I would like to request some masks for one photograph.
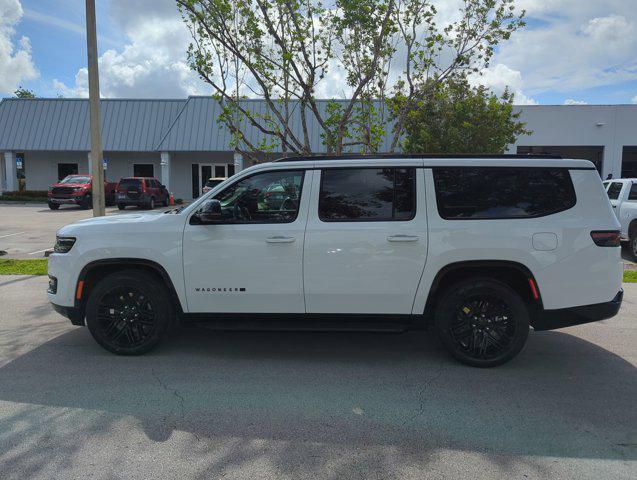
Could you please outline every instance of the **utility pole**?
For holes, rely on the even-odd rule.
[[[104,180],[103,155],[101,140],[99,78],[97,48],[95,0],[86,0],[86,19],[89,89],[90,126],[91,134],[91,160],[93,215],[95,217],[105,215]]]

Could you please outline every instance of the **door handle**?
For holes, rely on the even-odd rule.
[[[419,240],[419,236],[411,235],[404,235],[398,234],[400,235],[396,235],[388,236],[387,239],[390,242],[415,242]]]
[[[266,242],[269,243],[292,243],[295,241],[295,237],[279,236],[272,236],[266,238]]]

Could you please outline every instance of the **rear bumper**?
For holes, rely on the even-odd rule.
[[[531,323],[535,330],[549,330],[598,321],[610,318],[616,315],[620,309],[623,297],[623,290],[620,290],[614,298],[608,302],[582,306],[551,310],[544,310],[537,312],[532,316]]]
[[[59,305],[51,303],[52,307],[56,312],[69,319],[73,325],[84,326],[84,319],[79,308]]]

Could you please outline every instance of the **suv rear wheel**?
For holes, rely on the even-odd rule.
[[[86,323],[94,339],[108,351],[123,355],[137,355],[147,352],[157,345],[171,324],[172,310],[165,286],[153,276],[141,271],[129,270],[108,275],[92,289],[86,306]]]
[[[637,224],[631,227],[629,234],[629,253],[633,261],[637,261]]]
[[[515,291],[503,283],[487,278],[475,278],[456,284],[445,293],[436,310],[435,325],[438,336],[444,345],[455,358],[463,363],[477,367],[493,367],[508,362],[521,351],[527,339],[529,330],[529,315],[525,303]]]

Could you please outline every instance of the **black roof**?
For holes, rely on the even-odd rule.
[[[360,154],[328,155],[296,156],[285,157],[274,160],[274,162],[295,161],[312,161],[335,160],[358,160],[381,159],[417,159],[440,158],[451,158],[464,159],[468,158],[507,159],[515,158],[526,159],[562,159],[561,155],[537,154],[393,154],[384,153],[380,154]]]

